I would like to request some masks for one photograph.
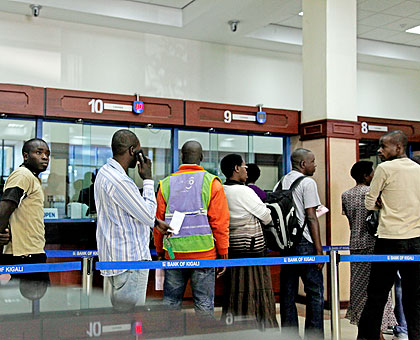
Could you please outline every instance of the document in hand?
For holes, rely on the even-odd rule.
[[[183,221],[185,217],[185,214],[178,211],[175,211],[173,215],[172,219],[170,223],[170,227],[169,231],[174,234],[177,235],[179,232],[182,225]]]
[[[329,209],[323,205],[321,205],[317,207],[316,212],[316,216],[319,217],[327,213],[328,211],[329,213]]]

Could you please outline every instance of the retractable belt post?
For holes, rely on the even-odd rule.
[[[330,266],[331,288],[331,316],[332,340],[340,340],[341,338],[340,308],[339,289],[339,281],[338,272],[339,272],[338,268],[340,260],[340,256],[336,250],[330,250]]]
[[[92,290],[93,274],[93,259],[92,255],[87,257],[82,257],[82,290],[85,295],[90,296]]]

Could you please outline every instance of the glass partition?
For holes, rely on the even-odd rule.
[[[132,129],[139,139],[144,154],[152,160],[153,170],[153,178],[155,181],[155,190],[156,192],[159,181],[167,176],[171,173],[171,163],[172,159],[171,146],[171,129],[161,129],[139,128],[137,127]],[[142,186],[142,181],[136,169],[130,169],[129,174],[135,181],[138,186]]]
[[[23,163],[22,148],[25,141],[35,137],[35,121],[31,121],[10,119],[0,119],[0,126],[1,135],[0,140],[0,197],[2,196],[4,184],[7,178],[11,173],[15,169]]]
[[[193,140],[200,142],[203,148],[204,159],[201,165],[208,171],[220,177],[224,182],[225,178],[220,170],[220,162],[223,157],[230,153],[236,153],[241,155],[246,163],[256,163],[259,167],[261,171],[261,175],[257,183],[262,189],[268,191],[272,190],[274,186],[283,174],[282,164],[283,156],[283,137],[264,136],[243,134],[214,133],[194,131],[189,131],[181,130],[179,133],[179,139],[178,147],[181,151],[182,146],[186,141]],[[179,159],[180,164],[182,163],[180,151]]]
[[[261,175],[256,184],[262,189],[266,191],[271,191],[276,184],[284,174],[283,163],[283,137],[261,136],[254,135],[249,137],[252,142],[251,148],[253,159],[249,162],[257,164],[261,171]]]
[[[45,208],[52,209],[57,213],[59,219],[66,218],[74,219],[93,218],[96,214],[93,191],[93,186],[97,171],[106,163],[108,158],[112,157],[111,140],[114,133],[121,128],[128,128],[128,126],[111,126],[54,122],[44,122],[43,129],[43,137],[50,146],[51,152],[50,167],[40,175],[45,194]],[[171,132],[167,129],[136,128],[130,128],[139,138],[142,148],[146,155],[152,159],[154,177],[157,181],[170,173],[171,155]],[[137,184],[141,186],[141,181],[135,169],[129,171],[129,175],[134,178]]]

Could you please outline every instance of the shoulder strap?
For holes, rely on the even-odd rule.
[[[282,176],[282,177],[279,182],[275,191],[276,192],[283,190],[282,187],[282,183],[285,176]]]
[[[294,191],[295,189],[300,183],[303,179],[307,177],[308,176],[302,176],[298,178],[297,178],[292,184],[289,189],[289,190]]]

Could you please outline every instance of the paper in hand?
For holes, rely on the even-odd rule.
[[[171,220],[170,225],[169,231],[176,235],[178,234],[183,222],[184,218],[185,218],[185,214],[178,211],[175,211]]]
[[[328,211],[329,213],[329,209],[323,205],[321,205],[317,207],[316,212],[316,216],[319,217],[327,213]]]

